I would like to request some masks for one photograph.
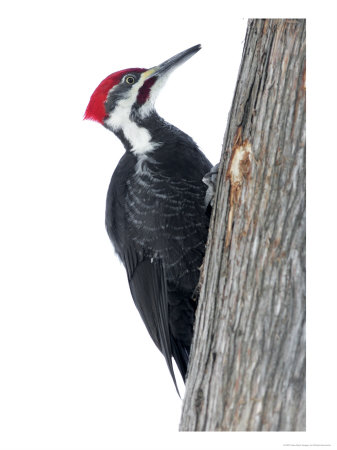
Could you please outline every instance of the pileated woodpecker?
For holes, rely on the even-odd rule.
[[[150,69],[131,68],[111,74],[101,82],[92,95],[83,118],[97,121],[113,132],[123,143],[126,151],[113,173],[107,196],[106,209],[106,229],[115,249],[126,269],[132,297],[152,339],[164,356],[175,384],[176,382],[172,364],[172,355],[185,381],[186,376],[196,305],[196,289],[199,278],[199,270],[203,260],[208,230],[209,220],[204,203],[206,186],[202,181],[205,174],[211,170],[211,164],[190,137],[158,116],[154,106],[155,98],[169,75],[174,69],[201,49],[199,44],[180,53],[161,64]]]

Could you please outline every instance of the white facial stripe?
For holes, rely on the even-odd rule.
[[[159,144],[151,141],[152,137],[147,129],[138,125],[138,124],[130,119],[130,115],[132,107],[136,100],[139,88],[140,88],[144,80],[140,79],[138,82],[134,84],[128,92],[128,97],[119,100],[113,111],[105,122],[108,127],[115,131],[122,130],[126,139],[130,142],[131,147],[131,151],[137,154],[143,154],[153,150],[158,147]]]

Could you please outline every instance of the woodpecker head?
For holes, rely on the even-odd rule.
[[[84,119],[88,119],[96,121],[102,124],[113,131],[118,135],[119,131],[123,131],[131,126],[134,120],[144,119],[153,112],[155,99],[161,88],[172,71],[200,50],[201,46],[196,45],[172,57],[161,64],[150,69],[136,68],[132,68],[113,73],[106,78],[100,83],[91,96],[90,101],[85,112]]]

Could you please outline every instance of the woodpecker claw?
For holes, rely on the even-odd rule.
[[[208,208],[209,207],[213,207],[214,198],[216,189],[216,184],[218,173],[219,167],[219,163],[216,164],[216,165],[212,167],[210,171],[204,176],[202,180],[208,187],[205,196],[205,204],[207,210]]]

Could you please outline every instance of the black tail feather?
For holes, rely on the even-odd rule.
[[[173,338],[172,337],[171,342],[172,354],[175,361],[185,383],[186,381],[187,371],[188,365],[190,348],[187,348],[185,345],[178,341]]]

